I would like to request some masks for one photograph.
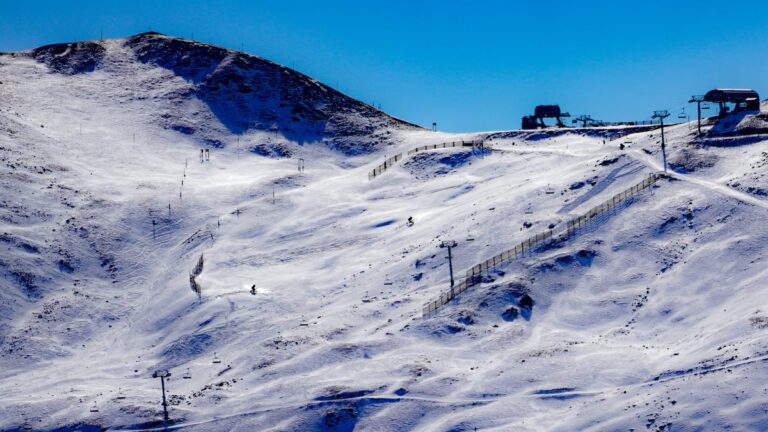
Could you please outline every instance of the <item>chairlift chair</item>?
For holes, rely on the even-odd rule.
[[[393,285],[393,283],[389,278],[387,274],[385,280],[384,285]]]
[[[218,357],[216,352],[214,352],[214,355],[212,363],[214,364],[218,364],[221,363],[221,359]]]
[[[470,231],[468,229],[468,234],[466,240],[467,241],[474,241],[475,239],[472,235]]]
[[[94,413],[99,412],[99,410],[95,402],[94,401],[94,405],[89,409],[89,411]]]
[[[183,379],[191,379],[191,373],[188,367],[187,370],[182,376]]]
[[[548,185],[545,191],[546,194],[554,194],[555,192],[554,188]]]
[[[119,387],[116,397],[117,400],[121,400],[126,399],[126,397],[120,388]]]
[[[529,204],[526,210],[525,209],[525,214],[533,214],[532,207],[531,209],[531,205],[529,202]]]

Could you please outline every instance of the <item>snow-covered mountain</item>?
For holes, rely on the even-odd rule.
[[[162,104],[162,111],[152,113],[163,127],[197,137],[211,147],[222,147],[228,144],[220,135],[245,134],[256,131],[270,132],[284,138],[290,143],[322,142],[347,154],[367,153],[392,142],[392,129],[414,129],[418,127],[390,116],[368,105],[347,96],[301,73],[258,57],[202,43],[169,37],[156,33],[144,33],[119,41],[99,42],[95,41],[50,45],[12,56],[28,56],[48,66],[49,71],[68,76],[85,75],[100,71],[106,72],[105,76],[116,80],[111,86],[124,90],[122,95],[109,94],[124,103],[156,101]],[[267,155],[291,156],[291,146],[279,142],[272,145],[251,147],[254,152]]]
[[[768,430],[768,336],[766,248],[768,139],[761,114],[706,122],[707,136],[697,137],[692,123],[667,127],[669,176],[566,237],[483,274],[482,282],[426,318],[421,307],[448,291],[448,263],[440,241],[456,240],[453,265],[458,280],[472,266],[542,231],[564,229],[570,220],[662,169],[658,130],[613,128],[534,133],[517,131],[457,134],[427,131],[391,117],[292,70],[246,54],[151,33],[124,39],[57,45],[0,56],[0,273],[0,430],[161,430],[160,384],[151,372],[165,367],[173,374],[166,384],[174,427],[185,430],[396,430],[443,431]],[[458,147],[406,154],[416,146],[485,138],[483,148]],[[406,156],[370,182],[367,172],[398,152]],[[203,255],[199,297],[190,287],[190,273]],[[209,149],[209,160],[200,161],[200,149]]]

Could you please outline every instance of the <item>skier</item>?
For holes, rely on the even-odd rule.
[[[414,221],[412,216],[409,216],[407,222],[407,226],[409,226],[409,227],[414,225]]]
[[[254,283],[250,289],[250,293],[253,295],[257,294],[256,293],[256,287]]]
[[[200,161],[203,162],[204,160],[204,150],[202,149],[200,149]]]

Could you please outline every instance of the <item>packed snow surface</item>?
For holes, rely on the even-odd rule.
[[[420,308],[449,288],[449,268],[441,240],[456,240],[452,263],[458,279],[468,268],[543,230],[558,226],[663,168],[659,132],[613,128],[551,133],[500,132],[452,134],[427,131],[391,117],[296,72],[261,59],[197,43],[150,34],[125,39],[64,45],[0,56],[0,273],[0,430],[118,430],[163,429],[160,384],[151,373],[166,368],[173,374],[166,383],[172,427],[192,431],[383,430],[455,431],[768,430],[768,268],[765,263],[768,241],[768,135],[718,134],[696,137],[693,123],[666,128],[669,176],[576,235],[491,271],[482,282],[425,319]],[[370,182],[367,173],[387,157],[421,145],[485,138],[486,148],[456,148],[413,154]],[[200,298],[190,287],[190,273],[203,255]],[[209,149],[209,159],[201,162],[200,149]],[[704,129],[727,127],[712,120]]]

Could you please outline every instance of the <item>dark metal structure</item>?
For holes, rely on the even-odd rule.
[[[524,116],[522,119],[522,129],[525,130],[530,130],[539,128],[539,124],[536,117],[534,116]]]
[[[589,124],[590,126],[599,121],[592,119],[590,115],[582,115],[572,120],[573,125],[578,123],[579,122],[583,123],[582,124],[582,128],[586,128]]]
[[[714,89],[705,94],[703,101],[718,104],[720,108],[720,117],[734,111],[750,111],[755,110],[759,111],[760,107],[760,100],[757,92],[750,89]],[[729,109],[727,104],[732,104],[734,109]]]
[[[557,126],[561,128],[565,126],[562,120],[563,117],[570,117],[570,114],[566,112],[561,112],[559,105],[538,105],[534,111],[534,115],[524,116],[522,119],[522,129],[526,130],[531,129],[546,128],[547,126],[544,122],[544,118],[555,118]]]
[[[450,275],[450,285],[452,289],[454,285],[453,269],[452,262],[452,248],[454,248],[458,245],[455,241],[452,240],[448,241],[442,241],[439,246],[441,248],[447,248],[448,252],[449,269]]]
[[[701,95],[694,95],[687,103],[697,103],[697,130],[699,135],[701,135],[701,112],[702,108],[701,104],[705,101],[705,97]]]
[[[161,378],[162,398],[163,412],[164,422],[169,420],[167,408],[167,403],[165,395],[165,391],[164,380],[172,375],[168,370],[161,369],[154,372],[152,376],[154,378]]]
[[[661,147],[663,159],[664,171],[666,174],[667,170],[667,163],[665,147],[664,122],[664,118],[669,117],[670,113],[666,110],[658,110],[653,113],[652,119],[658,119],[660,123],[661,133]]]

